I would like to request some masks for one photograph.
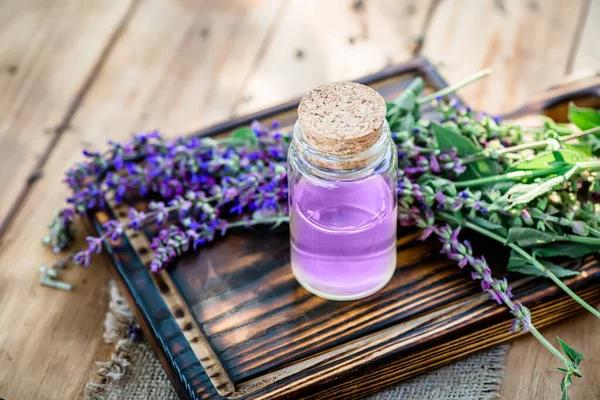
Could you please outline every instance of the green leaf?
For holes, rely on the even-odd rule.
[[[456,148],[458,156],[463,157],[467,155],[476,154],[478,151],[471,141],[464,137],[454,129],[447,126],[444,126],[436,122],[432,122],[432,129],[440,150],[444,151],[452,148]]]
[[[488,159],[486,160],[480,160],[475,162],[474,164],[479,172],[480,172],[482,176],[488,176],[496,174],[497,168],[496,169],[497,164],[496,164],[495,160],[492,160]]]
[[[562,340],[558,337],[557,338],[557,339],[566,356],[577,366],[579,366],[581,362],[584,358],[583,354],[580,353],[568,345]]]
[[[437,122],[432,122],[431,127],[438,144],[439,149],[443,151],[449,149],[456,148],[458,156],[462,157],[479,153],[480,150],[473,144],[473,142],[461,134],[457,128],[451,125],[442,125]],[[482,160],[468,165],[467,171],[460,176],[460,180],[466,180],[484,177],[494,175],[498,173],[498,165],[496,160]]]
[[[580,108],[575,105],[572,101],[569,105],[568,117],[570,122],[577,126],[580,130],[585,130],[600,126],[600,112],[592,108]]]
[[[507,181],[505,182],[501,182],[495,183],[491,188],[501,193],[504,193],[515,185],[515,183],[511,181]]]
[[[542,260],[543,261],[539,261],[548,269],[548,271],[559,278],[562,278],[572,276],[577,276],[581,274],[579,271],[574,271],[560,266],[552,263],[548,261]],[[543,277],[547,275],[542,273]]]
[[[388,119],[388,123],[392,132],[395,132],[399,130],[397,124],[401,116],[400,113],[394,113],[395,112],[392,113],[386,117]]]
[[[530,263],[530,261],[522,255],[513,250],[512,249],[507,267],[508,271],[517,272],[526,275],[547,277],[548,275]],[[577,271],[574,271],[567,269],[546,261],[540,261],[551,273],[560,278],[571,276],[575,276],[581,274]]]
[[[520,273],[525,275],[542,276],[546,276],[541,271],[531,264],[529,260],[519,253],[513,250],[512,249],[510,256],[507,267],[507,270]]]
[[[544,121],[543,127],[545,131],[549,129],[550,129],[556,132],[561,136],[569,135],[573,133],[573,131],[569,126],[569,125],[561,123],[557,123],[553,120],[550,118],[545,116],[541,116],[541,117]]]
[[[563,256],[573,258],[577,258],[585,256],[585,255],[600,251],[600,246],[596,246],[588,244],[576,243],[566,243],[562,244],[554,243],[551,246],[536,248],[533,254],[537,257],[558,257]]]
[[[407,86],[399,96],[390,103],[386,104],[387,116],[389,118],[397,114],[401,111],[410,112],[418,108],[417,96],[421,93],[424,88],[424,83],[422,78],[416,78]]]
[[[251,128],[246,126],[236,128],[231,134],[230,137],[234,139],[237,139],[241,141],[247,141],[249,146],[255,146],[258,144],[258,140],[256,136]]]
[[[535,192],[536,189],[538,189],[539,184],[536,183],[532,184],[522,184],[520,183],[513,186],[503,195],[494,201],[494,204],[502,208],[509,209],[515,205],[520,204],[524,204],[528,203],[533,200],[538,196]]]
[[[453,196],[457,193],[453,182],[447,179],[436,176],[428,175],[423,175],[416,181],[419,183],[431,186],[433,189],[443,191],[449,191],[448,193]]]
[[[572,378],[571,373],[567,373],[567,374],[563,379],[561,382],[561,387],[562,395],[561,400],[570,400],[570,398],[568,394],[568,387],[571,386],[572,382]]]
[[[480,226],[489,230],[496,231],[502,229],[504,229],[503,225],[495,223],[492,222],[484,218],[480,217],[472,217],[474,218],[469,218],[470,221]]]
[[[399,111],[397,110],[412,111],[417,105],[417,99],[414,93],[410,90],[406,90],[393,101],[393,106],[390,110]]]
[[[386,116],[392,132],[402,131],[406,131],[410,132],[420,118],[420,110],[417,97],[422,91],[424,87],[424,81],[420,78],[415,78],[408,86],[397,98],[390,103],[386,103]]]
[[[591,146],[587,144],[564,144],[564,147],[567,149],[578,153],[585,158],[585,157],[589,158],[593,157],[593,150]]]
[[[509,209],[518,204],[525,204],[544,194],[545,194],[552,190],[557,186],[566,182],[579,170],[579,166],[575,166],[565,171],[566,168],[557,168],[559,175],[545,180],[541,182],[528,184],[518,184],[514,186],[495,202]]]
[[[565,163],[561,166],[572,166],[586,158],[590,158],[576,151],[568,149],[562,149],[557,151],[541,153],[531,160],[522,161],[512,166],[509,171],[520,170],[542,170],[558,166],[557,164],[552,165],[552,163],[560,162]]]
[[[416,122],[414,116],[411,114],[407,114],[402,120],[400,124],[400,130],[402,131],[411,132]]]
[[[507,267],[508,268],[506,269],[513,270],[518,267],[526,264],[529,263],[529,260],[519,253],[514,250],[511,250],[511,251]]]
[[[232,139],[233,138],[240,139],[245,139],[251,137],[255,137],[254,133],[250,127],[246,126],[236,128],[231,134]]]
[[[529,247],[553,242],[561,238],[557,235],[546,232],[543,232],[532,228],[514,227],[509,229],[506,245],[514,243],[522,247]]]
[[[423,90],[424,90],[425,86],[423,79],[419,77],[417,77],[409,84],[406,90],[409,90],[416,95],[420,95]]]

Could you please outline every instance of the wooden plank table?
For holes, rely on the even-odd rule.
[[[60,183],[62,173],[78,158],[81,147],[101,147],[107,139],[124,139],[132,132],[159,127],[170,137],[237,115],[243,114],[299,95],[320,83],[359,77],[422,54],[433,60],[447,80],[454,81],[484,67],[493,67],[493,76],[464,90],[463,97],[470,103],[493,112],[506,112],[568,74],[600,69],[598,30],[600,0],[547,1],[411,0],[262,0],[225,2],[214,0],[5,0],[0,3],[0,183],[3,189],[0,193],[0,397],[8,399],[66,399],[82,397],[82,388],[95,368],[93,361],[106,359],[112,349],[102,341],[103,321],[107,303],[106,257],[97,258],[89,270],[71,269],[64,278],[75,284],[74,292],[67,293],[38,286],[38,266],[56,258],[39,244],[55,208],[62,206],[67,191]],[[559,379],[554,358],[530,336],[515,340],[508,355],[502,394],[507,399],[544,399],[557,397]],[[574,399],[600,399],[600,360],[599,321],[587,313],[542,331],[551,341],[558,334],[586,355],[585,379],[576,381],[571,392]]]

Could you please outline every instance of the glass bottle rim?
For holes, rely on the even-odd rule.
[[[384,119],[380,130],[380,135],[376,142],[366,149],[355,154],[347,155],[335,155],[322,152],[309,145],[304,138],[301,125],[298,119],[295,123],[293,131],[293,141],[298,148],[298,153],[301,158],[312,167],[316,168],[325,173],[332,174],[348,175],[371,168],[375,165],[380,162],[382,157],[386,154],[387,145],[390,138],[390,128],[388,122]],[[325,167],[322,165],[342,165],[345,164],[358,164],[357,168],[343,168]]]

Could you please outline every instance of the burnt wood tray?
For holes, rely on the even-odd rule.
[[[149,243],[154,231],[142,233],[127,230],[123,239],[109,243],[109,252],[115,264],[110,268],[180,397],[192,399],[296,399],[355,399],[514,337],[509,331],[511,317],[506,308],[490,301],[470,275],[442,256],[435,241],[421,242],[417,230],[398,230],[398,267],[391,282],[381,291],[365,299],[347,302],[331,302],[309,294],[294,280],[289,263],[289,241],[286,226],[276,230],[256,229],[232,232],[196,253],[184,256],[177,264],[158,274],[151,274],[146,267],[152,258]],[[547,280],[510,276],[515,297],[530,308],[536,325],[542,327],[583,310]],[[564,121],[567,101],[574,100],[579,104],[599,106],[599,79],[556,87],[510,115],[525,120],[541,112]],[[377,90],[387,99],[393,99],[417,76],[423,77],[430,92],[446,84],[427,60],[419,59],[359,80]],[[298,101],[293,101],[250,116],[234,120],[194,133],[200,136],[222,135],[255,119],[269,123],[276,119],[285,130],[294,124]],[[600,302],[600,261],[589,256],[575,267],[583,273],[566,281],[581,297],[592,303]],[[109,209],[89,214],[96,230],[110,217],[126,221],[128,205],[143,209],[148,204],[133,198],[120,205],[108,194]],[[483,242],[486,258],[497,263],[501,275],[507,255],[502,247]]]

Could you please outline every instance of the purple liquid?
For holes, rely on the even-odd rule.
[[[293,189],[290,217],[291,245],[291,260],[293,271],[298,281],[308,290],[322,297],[338,300],[349,300],[367,296],[382,288],[392,277],[396,264],[396,199],[385,177],[380,174],[355,182],[340,182],[332,183],[328,186],[320,186],[304,178],[300,179]]]

